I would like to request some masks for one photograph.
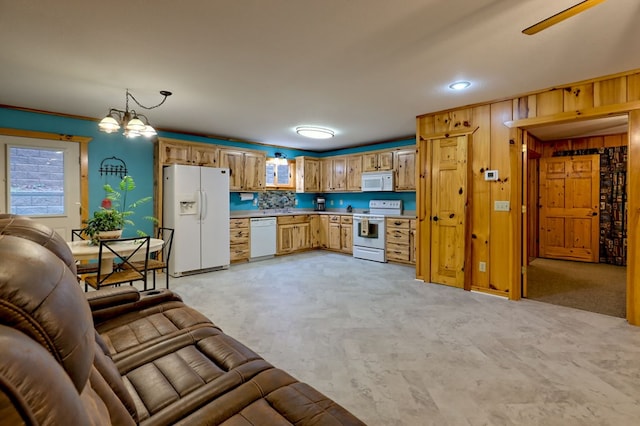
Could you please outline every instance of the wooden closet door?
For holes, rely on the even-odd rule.
[[[539,249],[540,257],[598,263],[599,253],[599,154],[585,156],[540,158],[540,244]]]
[[[433,155],[432,166],[432,205],[431,232],[432,237],[431,246],[431,282],[440,283],[462,288],[464,287],[465,237],[465,209],[467,193],[467,151],[468,135],[451,138],[434,140],[432,144]]]

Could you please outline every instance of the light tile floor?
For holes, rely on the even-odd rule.
[[[234,266],[226,270],[171,279],[171,286],[186,302],[203,312],[226,332],[262,355],[265,359],[331,397],[371,425],[640,425],[640,328],[628,325],[623,319],[526,300],[516,302],[439,285],[416,282],[413,267],[371,262],[328,252],[309,252]]]

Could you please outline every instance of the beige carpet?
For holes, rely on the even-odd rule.
[[[597,264],[538,258],[531,262],[527,269],[528,285],[528,298],[539,301],[622,318],[626,318],[626,267],[603,264]]]

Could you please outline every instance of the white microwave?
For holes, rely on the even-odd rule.
[[[394,171],[383,171],[379,172],[362,172],[362,180],[361,189],[363,192],[374,191],[394,191]]]

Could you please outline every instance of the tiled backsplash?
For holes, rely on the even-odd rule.
[[[266,191],[264,192],[259,192],[257,202],[258,209],[267,209],[286,208],[288,207],[293,208],[295,205],[295,192],[291,191]]]

